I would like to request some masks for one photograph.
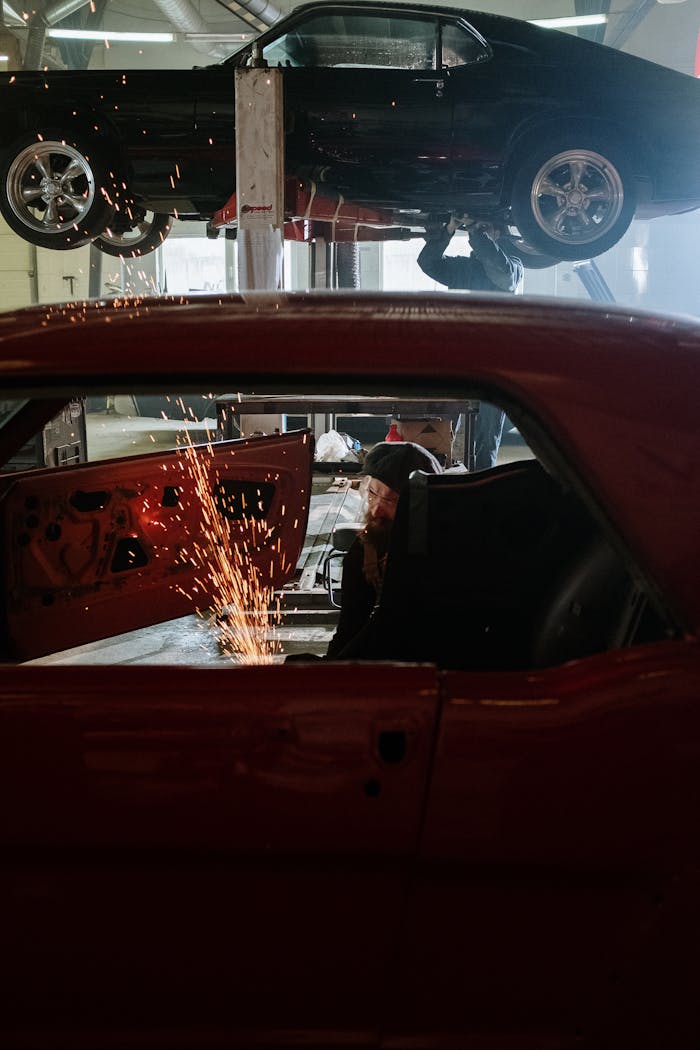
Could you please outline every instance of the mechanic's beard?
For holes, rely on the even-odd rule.
[[[370,543],[376,548],[378,558],[383,558],[388,551],[393,524],[393,520],[386,518],[369,518],[366,523],[362,536],[363,542]]]
[[[368,518],[365,527],[360,537],[365,549],[363,556],[363,574],[366,580],[375,591],[377,596],[381,593],[393,521],[382,518],[378,519]]]

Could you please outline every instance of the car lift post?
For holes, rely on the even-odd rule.
[[[282,71],[255,65],[235,70],[236,172],[238,223],[238,290],[277,290],[283,287],[284,165],[283,106]]]

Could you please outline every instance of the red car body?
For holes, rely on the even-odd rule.
[[[36,666],[7,661],[0,680],[0,752],[3,928],[1,1045],[28,1047],[198,1047],[244,1046],[532,1048],[697,1046],[700,1024],[697,1007],[700,849],[695,823],[700,797],[700,554],[699,328],[693,321],[517,298],[281,296],[32,309],[0,320],[0,373],[4,395],[31,399],[38,421],[66,397],[99,389],[313,390],[491,398],[502,404],[542,460],[580,496],[676,626],[666,637],[533,670],[447,670],[432,664],[328,663],[225,668]],[[4,545],[13,535],[7,501],[26,475],[3,477],[0,506]],[[65,469],[64,478],[101,470],[105,485],[125,461]],[[141,623],[152,599],[132,600]],[[12,561],[3,551],[5,583]]]

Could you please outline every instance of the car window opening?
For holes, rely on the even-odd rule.
[[[508,419],[495,468],[465,472],[463,451],[475,434],[455,412],[450,418],[415,421],[400,417],[388,426],[388,436],[418,441],[437,455],[446,473],[413,477],[405,490],[390,502],[396,517],[378,603],[364,630],[335,659],[430,661],[440,667],[479,670],[523,670],[551,666],[599,652],[672,636],[673,628],[608,541],[582,499],[548,473]],[[237,424],[227,416],[236,400],[111,395],[74,400],[5,466],[5,497],[0,503],[6,562],[25,566],[4,596],[3,615],[10,620],[9,606],[36,601],[46,610],[71,599],[70,569],[75,569],[76,602],[84,600],[91,577],[99,588],[103,565],[113,577],[134,577],[147,595],[150,577],[163,569],[168,557],[153,546],[153,529],[170,531],[187,519],[192,500],[183,484],[159,484],[153,498],[121,481],[110,487],[109,480],[123,477],[131,453],[157,472],[162,471],[160,455],[151,453],[153,446],[175,446],[210,440],[226,417],[226,434],[254,447],[263,469],[254,467],[211,481],[211,512],[234,529],[262,526],[255,539],[258,560],[266,550],[280,556],[289,511],[269,470],[276,456],[264,453],[266,428],[273,438],[306,422],[305,416],[239,416]],[[288,567],[274,601],[283,605],[276,622],[282,637],[277,658],[304,651],[322,657],[337,623],[344,555],[360,531],[368,486],[360,487],[365,452],[386,436],[386,419],[350,415],[337,421],[363,440],[333,431],[318,439],[309,524],[296,567]],[[75,439],[80,460],[105,460],[94,487],[81,485],[82,468],[71,467],[63,476],[55,448]],[[21,520],[12,520],[12,470],[22,480],[30,463],[50,468],[34,486],[26,487]],[[292,607],[323,606],[323,630],[298,640]],[[41,575],[43,561],[59,555],[63,584]],[[62,476],[66,479],[65,497],[46,498],[43,486]],[[14,417],[14,402],[3,402],[3,419]],[[481,401],[482,414],[501,411]],[[199,553],[198,563],[205,569],[210,555]],[[194,415],[204,411],[211,418],[201,423]],[[112,470],[108,456],[122,457]],[[147,613],[139,628],[149,630]],[[11,643],[4,657],[15,658]]]
[[[388,431],[430,445],[447,472],[415,476],[391,507],[396,513],[383,586],[368,625],[336,659],[432,662],[443,668],[482,670],[525,670],[555,665],[599,652],[674,636],[674,628],[605,536],[580,497],[545,469],[508,419],[495,469],[466,473],[462,464],[467,435],[453,431],[453,420],[393,421]],[[3,612],[9,637],[13,636],[11,606],[34,600],[50,611],[60,602],[86,605],[90,587],[105,588],[101,573],[139,582],[135,601],[148,605],[149,587],[168,559],[153,543],[154,529],[166,536],[186,519],[193,499],[182,484],[159,483],[154,498],[134,489],[110,487],[110,455],[142,457],[156,475],[161,470],[159,455],[146,450],[183,441],[209,441],[217,423],[213,418],[201,424],[179,395],[156,398],[113,396],[89,399],[82,420],[73,402],[7,465],[0,513],[5,563],[24,566],[4,593]],[[275,659],[301,653],[324,657],[342,603],[342,561],[361,527],[367,493],[360,485],[365,452],[386,436],[386,418],[339,417],[336,424],[360,435],[362,440],[334,431],[319,438],[310,501],[309,524],[296,566],[284,567],[285,584],[275,592],[276,614],[258,622],[261,630],[276,629],[281,639]],[[258,560],[282,557],[286,532],[305,512],[300,501],[295,511],[269,471],[273,453],[262,458],[266,465],[212,481],[210,513],[222,518],[224,533],[209,538],[213,552],[243,528],[248,544],[254,534]],[[81,466],[62,475],[53,445],[64,445],[67,425],[82,431],[79,458],[103,460],[93,487],[80,484]],[[294,435],[307,419],[302,415],[240,423],[229,432],[249,448],[266,448],[265,428],[278,441],[280,428]],[[11,509],[12,473],[23,479],[33,456],[36,466],[50,466],[39,483],[27,489],[20,520]],[[59,557],[63,583],[57,590],[41,567],[45,558]],[[65,475],[65,496],[54,494],[50,512],[41,486]],[[314,607],[323,610],[316,635],[295,625]],[[209,556],[204,543],[194,576],[200,588]],[[157,617],[144,613],[138,629],[157,631]],[[71,600],[71,566],[82,583]],[[4,403],[4,418],[12,416],[12,403]],[[216,615],[219,623],[229,616],[222,608]],[[325,458],[317,453],[327,446],[332,450]],[[9,645],[4,658],[17,658]],[[216,415],[215,401],[205,411]]]

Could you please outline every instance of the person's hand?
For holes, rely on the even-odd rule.
[[[495,241],[499,235],[499,231],[493,223],[483,220],[474,223],[469,232],[476,232],[485,234],[493,240]]]
[[[466,213],[453,213],[446,227],[447,231],[452,235],[459,228],[464,228],[468,229],[473,225],[475,220]]]

